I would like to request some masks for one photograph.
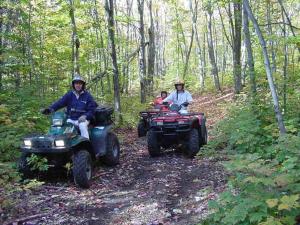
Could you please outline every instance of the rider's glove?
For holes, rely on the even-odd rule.
[[[86,115],[83,115],[79,117],[78,120],[79,123],[87,121],[86,120]]]
[[[188,102],[184,102],[183,104],[182,102],[182,106],[186,107],[190,104]]]
[[[53,110],[50,108],[44,108],[46,109],[42,109],[41,112],[42,114],[47,115],[51,114]]]

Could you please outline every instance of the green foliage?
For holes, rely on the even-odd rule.
[[[49,122],[47,118],[40,114],[41,102],[41,97],[35,95],[33,89],[23,89],[23,91],[14,92],[3,92],[0,96],[0,123],[3,124],[0,128],[0,152],[1,156],[0,158],[0,162],[15,160],[19,156],[18,149],[20,145],[20,142],[24,136],[34,133],[44,132],[48,128]]]
[[[27,157],[27,161],[31,168],[31,170],[43,171],[47,171],[49,167],[48,165],[48,161],[47,158],[43,157],[33,154],[28,158]]]
[[[230,172],[227,191],[221,194],[217,200],[209,203],[212,214],[202,224],[206,224],[282,224],[295,224],[295,219],[299,214],[300,207],[299,203],[300,181],[299,175],[300,171],[300,156],[299,152],[300,140],[300,136],[295,135],[299,125],[295,124],[296,118],[290,118],[290,123],[295,127],[287,134],[282,136],[274,135],[274,127],[276,130],[276,126],[269,118],[269,112],[265,106],[263,107],[259,104],[243,104],[243,106],[238,102],[231,112],[229,118],[219,123],[215,130],[216,138],[205,149],[211,151],[212,148],[220,148],[227,147],[221,154],[227,154],[230,160],[223,163],[224,167]]]
[[[141,111],[145,110],[149,107],[147,103],[145,104],[140,103],[140,99],[139,96],[127,96],[129,97],[124,96],[121,98],[122,116],[122,123],[118,125],[124,127],[136,128],[138,122],[140,118],[139,113]],[[154,100],[152,99],[149,102]]]
[[[40,181],[39,181],[35,179],[31,179],[33,180],[30,180],[22,186],[22,189],[26,191],[30,191],[36,189],[37,189],[45,183]]]
[[[212,136],[216,136],[209,144],[206,148],[215,149],[215,148],[219,149],[223,148],[227,145],[227,149],[234,150],[240,153],[263,151],[265,150],[260,147],[263,146],[267,146],[272,142],[270,130],[266,129],[263,129],[261,121],[259,119],[255,109],[254,109],[247,103],[241,100],[236,106],[231,108],[230,116],[225,119],[219,123],[213,132]]]

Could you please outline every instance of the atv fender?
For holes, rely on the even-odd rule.
[[[92,158],[95,158],[95,154],[93,150],[92,144],[91,143],[87,138],[80,136],[79,136],[74,140],[72,140],[72,148],[74,152],[76,152],[80,150],[84,149],[90,153]]]
[[[97,158],[101,156],[106,155],[107,136],[110,131],[111,131],[112,127],[112,125],[107,125],[109,126],[96,126],[93,128],[92,128],[90,137],[91,139],[91,144],[96,157]]]

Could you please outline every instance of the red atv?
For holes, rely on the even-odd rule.
[[[159,114],[160,112],[169,111],[169,110],[168,106],[161,104],[156,104],[154,108],[146,111],[141,111],[140,114],[140,120],[137,127],[138,134],[138,138],[139,137],[147,136],[146,135],[149,129],[149,124],[153,116],[155,116]]]
[[[207,144],[207,129],[205,124],[206,120],[204,113],[180,113],[180,109],[183,107],[173,104],[169,107],[169,111],[160,112],[150,118],[148,136],[147,134],[148,149],[150,156],[154,157],[160,155],[162,148],[166,149],[172,147],[178,148],[179,146],[183,147],[184,153],[190,158],[194,157],[198,152],[203,145]]]

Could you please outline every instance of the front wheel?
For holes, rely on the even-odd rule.
[[[106,148],[106,153],[104,157],[103,156],[103,161],[106,165],[110,166],[114,166],[118,164],[119,164],[120,152],[120,147],[119,142],[117,136],[113,133],[109,133],[107,137]]]
[[[138,137],[141,137],[146,136],[147,132],[146,125],[145,127],[145,123],[142,119],[138,124],[137,130],[138,132]]]
[[[85,150],[80,150],[74,154],[73,161],[73,172],[74,180],[75,184],[82,188],[88,188],[90,187],[90,183],[92,176],[92,161],[91,156],[89,152]]]
[[[185,155],[186,153],[187,157],[192,158],[197,154],[200,148],[199,141],[199,133],[197,129],[192,129],[190,132],[188,140],[187,147],[185,150]]]
[[[150,130],[148,133],[147,137],[148,151],[151,157],[159,156],[160,154],[160,146],[158,142],[157,134],[154,132]]]
[[[18,161],[17,168],[19,173],[21,173],[21,177],[24,179],[27,179],[32,177],[34,172],[30,170],[32,169],[30,167],[27,160],[30,156],[30,154],[28,153],[22,152],[20,157]]]

